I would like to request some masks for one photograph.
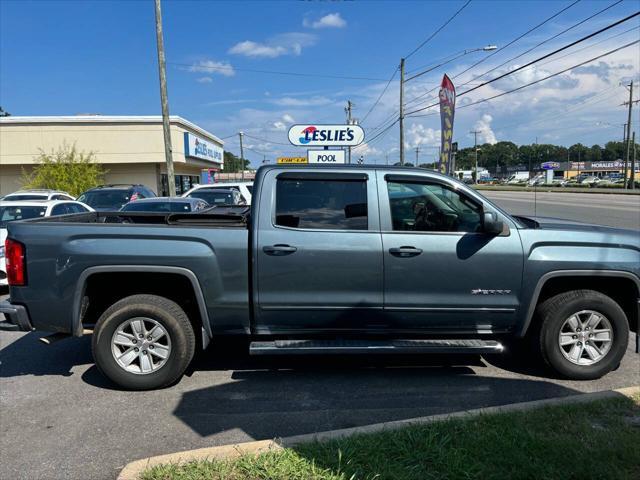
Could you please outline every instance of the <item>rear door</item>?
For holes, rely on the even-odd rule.
[[[253,255],[256,260],[254,276],[257,293],[255,328],[258,333],[304,333],[361,330],[382,327],[383,287],[382,243],[379,229],[377,192],[374,172],[362,170],[356,173],[351,170],[296,170],[273,169],[265,173],[259,201],[251,214],[259,216]]]
[[[517,230],[508,218],[497,212],[510,228],[497,237],[482,232],[483,204],[459,187],[437,177],[413,175],[383,174],[379,171],[379,184],[385,271],[385,312],[396,330],[483,333],[506,330],[514,324],[519,301],[523,264],[523,251]]]

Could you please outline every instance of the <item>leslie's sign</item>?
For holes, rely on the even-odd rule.
[[[310,147],[315,146],[355,146],[361,144],[364,140],[364,131],[360,126],[356,125],[293,125],[290,129],[288,134],[289,140],[293,145]]]

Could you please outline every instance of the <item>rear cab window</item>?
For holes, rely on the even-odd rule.
[[[288,177],[284,175],[278,175],[276,183],[276,189],[275,222],[276,226],[304,229],[365,230],[369,228],[368,214],[367,185],[366,177],[360,178],[320,178]]]

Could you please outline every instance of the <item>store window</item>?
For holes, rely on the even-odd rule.
[[[186,192],[194,186],[199,183],[199,176],[187,175],[175,175],[175,181],[176,195],[181,195]],[[168,196],[169,194],[168,190],[167,175],[162,173],[161,178],[161,191],[160,196]]]

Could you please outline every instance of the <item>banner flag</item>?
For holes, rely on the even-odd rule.
[[[452,154],[452,142],[456,94],[454,85],[446,74],[443,77],[439,94],[441,125],[441,144],[439,164],[439,171],[444,174],[450,175],[453,173],[451,168]]]

